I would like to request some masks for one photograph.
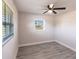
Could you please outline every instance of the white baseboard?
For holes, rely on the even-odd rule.
[[[18,52],[18,48],[16,49],[15,58],[13,59],[16,59]]]
[[[19,47],[28,46],[40,44],[45,43],[51,42],[55,42],[55,40],[49,40],[51,41],[47,41],[37,42],[32,43],[24,44],[19,45]]]
[[[70,49],[71,51],[72,49],[75,53],[76,51],[77,50],[71,47],[66,44],[56,40],[54,41]]]
[[[19,47],[28,46],[40,44],[45,43],[52,42],[56,42],[72,50],[75,52],[76,52],[76,50],[65,44],[59,41],[55,40],[51,40],[49,41],[45,41],[32,43],[24,44],[19,45]]]

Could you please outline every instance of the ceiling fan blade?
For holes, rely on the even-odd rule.
[[[48,11],[48,10],[43,13],[44,14],[48,12]]]
[[[55,11],[52,12],[55,14],[57,14],[57,12]]]
[[[61,8],[55,8],[52,10],[65,10],[67,8],[63,7],[59,7]]]

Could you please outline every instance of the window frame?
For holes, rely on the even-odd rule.
[[[2,17],[2,30],[5,30],[3,31],[2,32],[3,36],[2,43],[3,45],[9,41],[10,40],[11,40],[14,34],[13,28],[14,30],[13,21],[13,12],[12,11],[4,1],[2,1],[2,12],[3,10]],[[5,32],[4,33],[4,31],[5,31]]]

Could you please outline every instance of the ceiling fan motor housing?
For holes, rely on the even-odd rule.
[[[49,6],[51,5],[48,5],[48,9],[51,10],[53,9]]]

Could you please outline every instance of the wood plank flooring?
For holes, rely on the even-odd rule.
[[[47,43],[41,44],[30,46],[20,47],[17,55],[16,59],[76,59],[76,52],[73,51],[55,42],[50,42],[52,43]]]

